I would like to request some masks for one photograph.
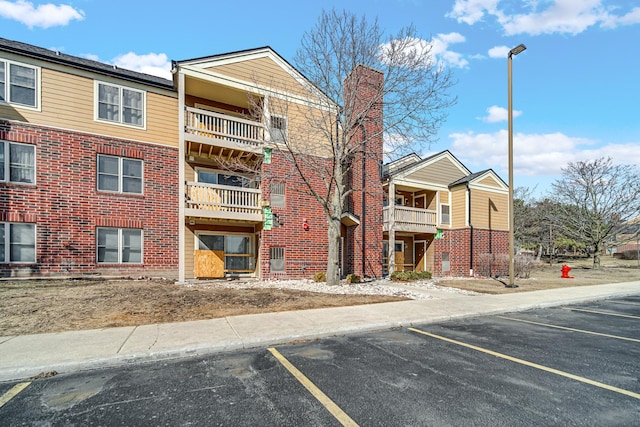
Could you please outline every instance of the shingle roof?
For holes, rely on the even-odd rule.
[[[46,49],[32,45],[16,41],[0,38],[0,51],[4,51],[47,61],[110,76],[164,89],[175,91],[173,81],[155,76],[121,68],[114,65],[107,64]]]

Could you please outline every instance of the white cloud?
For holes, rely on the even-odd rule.
[[[464,35],[455,32],[446,34],[438,34],[430,41],[418,38],[400,40],[384,44],[380,46],[380,60],[383,62],[389,62],[389,56],[395,56],[397,61],[401,62],[404,58],[413,56],[420,57],[429,58],[429,61],[436,61],[437,63],[449,65],[453,67],[464,68],[468,66],[468,62],[460,53],[449,50],[451,44],[466,42]],[[433,65],[432,63],[427,65]]]
[[[506,46],[497,46],[490,49],[489,49],[488,53],[489,57],[494,58],[500,58],[502,59],[507,58],[509,52],[511,48],[510,48]]]
[[[487,116],[479,118],[481,120],[488,123],[495,123],[504,121],[508,120],[508,110],[502,107],[494,106],[487,108]],[[519,110],[513,110],[513,118],[520,116],[523,112]]]
[[[536,176],[559,177],[562,169],[572,162],[591,160],[602,157],[611,157],[618,164],[640,164],[640,142],[633,143],[600,145],[591,139],[570,136],[557,132],[545,134],[530,134],[518,133],[514,134],[514,176]],[[462,162],[473,170],[492,168],[507,177],[508,161],[508,134],[505,129],[494,133],[479,133],[470,132],[450,134],[448,138],[452,139],[451,150]]]
[[[84,12],[67,5],[55,5],[51,3],[43,4],[36,6],[32,3],[24,0],[20,0],[13,2],[0,0],[0,16],[8,19],[12,19],[26,25],[30,28],[36,27],[47,28],[57,26],[66,26],[73,20],[84,20]]]
[[[446,15],[459,21],[471,25],[487,17],[492,17],[503,29],[506,35],[528,34],[533,35],[559,33],[576,35],[593,26],[598,25],[608,28],[613,28],[620,25],[630,25],[640,23],[640,7],[635,7],[626,13],[614,14],[613,10],[619,10],[611,6],[605,6],[606,0],[562,0],[528,1],[522,3],[522,13],[513,13],[513,4],[505,1],[497,0],[456,0],[453,9]],[[501,10],[499,5],[505,5]]]
[[[170,70],[171,70],[171,63],[166,54],[162,53],[158,54],[154,53],[144,54],[140,55],[132,52],[114,58],[111,62],[113,64],[126,69],[140,72],[168,79],[172,78]]]

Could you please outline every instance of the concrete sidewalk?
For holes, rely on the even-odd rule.
[[[0,381],[16,380],[55,370],[60,373],[133,363],[277,345],[293,341],[415,325],[473,316],[510,312],[640,294],[640,281],[496,295],[471,296],[424,290],[433,297],[429,299],[356,306],[248,315],[198,321],[31,335],[0,337]]]

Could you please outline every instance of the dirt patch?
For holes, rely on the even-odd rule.
[[[494,279],[474,279],[456,278],[452,279],[444,278],[438,281],[438,285],[474,291],[489,294],[500,294],[579,286],[584,286],[634,281],[640,280],[640,270],[636,260],[618,260],[611,257],[603,257],[600,269],[593,269],[593,259],[570,259],[552,265],[541,264],[533,268],[528,279],[516,278],[515,283],[518,288],[508,288],[504,286],[508,283],[508,277],[501,277]],[[572,269],[569,273],[572,279],[561,278],[561,269],[563,264],[569,265]]]
[[[310,292],[291,289],[265,288],[238,289],[218,286],[214,283],[189,286],[176,285],[168,281],[133,280],[119,281],[89,280],[0,282],[0,336],[31,334],[77,330],[209,319],[237,315],[378,303],[405,300],[401,297],[385,295],[347,295]],[[441,279],[437,285],[492,294],[522,292],[563,287],[582,286],[640,280],[640,271],[636,261],[620,261],[605,257],[600,271],[591,268],[590,260],[573,260],[567,263],[574,268],[570,273],[575,279],[560,279],[561,264],[540,266],[532,271],[530,279],[516,279],[517,288],[505,288],[506,278],[492,279]]]
[[[80,280],[48,281],[0,282],[0,335],[17,335],[149,324],[199,320],[246,314],[357,305],[406,300],[398,297],[375,295],[336,295],[285,289],[238,289],[219,287],[212,285],[181,286],[167,281],[132,280],[120,281]]]

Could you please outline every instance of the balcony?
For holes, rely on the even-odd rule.
[[[261,190],[193,182],[186,182],[186,205],[185,216],[216,219],[236,220],[254,222],[262,222],[263,218],[261,204]]]
[[[436,233],[436,211],[402,206],[394,206],[394,230],[399,231],[419,233]],[[389,206],[383,208],[383,231],[389,231]]]
[[[191,107],[185,107],[185,139],[187,146],[187,154],[202,156],[243,156],[247,153],[261,154],[265,136],[265,129],[262,123]]]

